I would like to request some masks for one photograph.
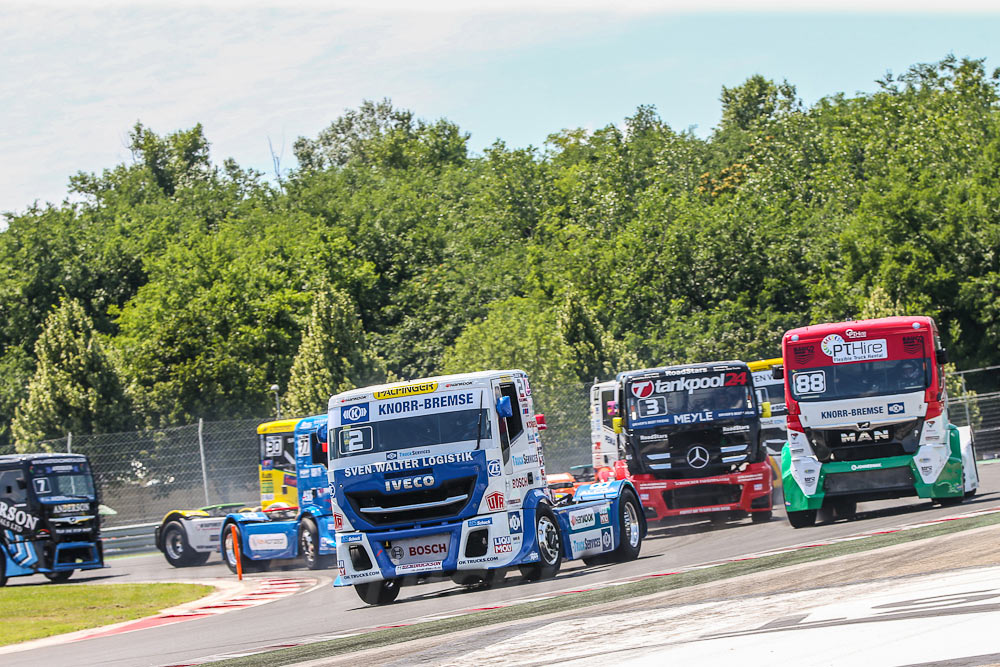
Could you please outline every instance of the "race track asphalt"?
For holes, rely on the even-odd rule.
[[[351,588],[334,588],[331,584],[335,571],[311,572],[303,568],[277,569],[256,578],[288,573],[300,577],[317,576],[318,586],[268,604],[205,618],[129,633],[43,647],[4,655],[2,661],[5,667],[36,665],[112,666],[119,667],[172,665],[198,663],[200,658],[378,625],[390,625],[411,619],[535,596],[543,592],[567,590],[645,574],[673,571],[678,568],[746,554],[920,522],[997,504],[1000,496],[992,490],[1000,488],[1000,465],[981,465],[981,493],[957,507],[938,507],[925,500],[905,499],[861,504],[857,519],[823,524],[800,530],[792,529],[779,509],[770,523],[754,525],[747,518],[717,527],[704,520],[694,523],[652,528],[638,560],[631,563],[588,567],[577,561],[566,563],[556,579],[534,583],[523,583],[515,572],[508,574],[504,585],[488,590],[467,591],[446,580],[402,588],[399,600],[391,606],[369,607],[363,604]],[[193,581],[233,576],[215,556],[207,566],[174,570],[159,553],[111,560],[107,569],[93,574],[77,574],[67,585],[80,585],[88,582]],[[11,580],[10,585],[52,585],[37,577]]]

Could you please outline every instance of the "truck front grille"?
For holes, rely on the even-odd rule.
[[[354,511],[365,520],[374,525],[408,524],[417,522],[449,519],[460,514],[471,501],[477,477],[471,476],[446,481],[437,487],[398,493],[385,493],[378,491],[363,491],[349,492],[345,494]]]
[[[742,486],[738,484],[701,484],[692,486],[663,491],[664,501],[668,508],[672,510],[715,505],[734,504],[739,502],[742,492]]]

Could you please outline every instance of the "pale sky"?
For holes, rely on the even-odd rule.
[[[291,147],[297,136],[313,136],[349,108],[384,97],[426,119],[448,118],[472,135],[469,147],[478,152],[499,138],[511,146],[541,145],[549,133],[572,127],[597,128],[620,122],[641,104],[654,104],[665,121],[678,130],[693,126],[705,137],[718,122],[720,86],[733,86],[756,74],[793,83],[807,104],[835,92],[870,92],[887,69],[899,74],[913,63],[938,61],[948,54],[984,58],[989,71],[1000,65],[1000,3],[968,0],[915,2],[899,0],[737,1],[562,0],[546,3],[519,0],[292,3],[221,0],[214,2],[89,2],[85,10],[66,2],[0,2],[0,212],[23,211],[35,201],[59,203],[67,196],[68,178],[78,171],[97,172],[130,160],[125,136],[137,120],[161,135],[202,123],[217,163],[228,157],[269,174],[273,172],[268,140],[282,157],[282,169],[295,167]]]

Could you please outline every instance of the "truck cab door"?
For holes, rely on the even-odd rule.
[[[508,506],[515,509],[520,507],[525,493],[531,488],[544,485],[541,472],[542,464],[538,446],[537,431],[533,424],[531,399],[527,392],[527,385],[519,378],[511,378],[510,380],[504,379],[494,383],[495,395],[509,397],[512,413],[510,417],[499,418],[500,439],[507,487],[506,493]]]

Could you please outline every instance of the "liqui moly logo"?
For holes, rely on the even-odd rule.
[[[505,500],[503,494],[498,492],[495,492],[487,495],[486,500],[488,509],[492,511],[500,510],[505,508]]]

